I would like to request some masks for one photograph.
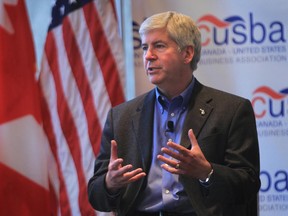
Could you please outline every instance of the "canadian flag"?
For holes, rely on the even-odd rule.
[[[39,100],[39,92],[36,77],[36,62],[33,41],[28,17],[26,7],[24,0],[0,0],[0,216],[10,216],[19,215],[23,216],[56,215],[51,204],[48,173],[53,170],[52,163],[48,161],[50,150],[47,140],[41,126],[42,122],[41,118]]]

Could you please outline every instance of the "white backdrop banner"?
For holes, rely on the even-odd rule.
[[[242,96],[251,100],[255,112],[260,146],[261,172],[260,176],[262,184],[259,194],[259,211],[261,216],[288,216],[288,68],[288,18],[287,14],[288,5],[286,0],[256,0],[252,1],[244,0],[240,2],[236,0],[217,0],[213,1],[207,0],[184,0],[180,1],[166,0],[132,0],[134,43],[136,96],[154,87],[147,80],[143,67],[140,40],[138,32],[139,26],[144,19],[152,14],[169,10],[178,11],[191,16],[200,28],[202,35],[202,55],[200,63],[195,75],[201,82],[207,85]]]

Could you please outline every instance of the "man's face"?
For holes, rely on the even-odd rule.
[[[170,39],[167,33],[164,29],[158,29],[149,32],[142,36],[142,40],[143,58],[145,70],[148,77],[151,83],[157,85],[160,89],[167,90],[172,88],[177,84],[182,82],[187,83],[187,79],[191,79],[191,73],[187,72],[187,64],[185,64],[185,51],[179,51],[178,45],[174,41]]]

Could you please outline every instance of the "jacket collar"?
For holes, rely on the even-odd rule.
[[[181,141],[181,145],[182,145],[187,148],[190,148],[191,146],[188,134],[189,129],[193,129],[193,131],[196,137],[197,138],[200,132],[210,115],[213,109],[213,107],[211,103],[213,100],[211,96],[206,92],[207,88],[204,87],[201,83],[196,80],[192,95],[191,100],[189,104],[188,111],[184,124],[182,136]]]
[[[143,166],[144,172],[148,173],[150,165],[151,165],[152,155],[153,128],[154,106],[156,96],[155,95],[155,89],[154,89],[150,91],[149,91],[136,109],[135,116],[133,116],[133,125],[134,131],[136,135],[137,143],[142,154],[141,153],[141,158]]]

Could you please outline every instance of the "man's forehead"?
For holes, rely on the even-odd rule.
[[[161,30],[152,30],[148,32],[146,32],[146,33],[142,35],[141,39],[142,43],[146,43],[147,42],[151,43],[164,42],[164,43],[169,41],[171,40],[168,35],[167,31]]]

